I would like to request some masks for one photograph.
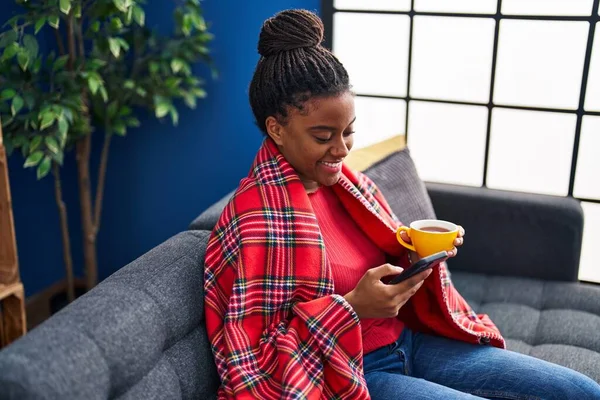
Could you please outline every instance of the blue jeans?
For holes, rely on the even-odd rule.
[[[600,385],[591,379],[570,369],[528,356],[486,345],[478,345],[461,342],[441,337],[412,332],[407,327],[396,342],[364,355],[364,369],[367,386],[373,400],[384,400],[405,399],[416,400],[425,399],[432,400],[473,399],[485,398],[489,399],[536,400],[600,399]]]

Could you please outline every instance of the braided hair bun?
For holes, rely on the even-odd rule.
[[[290,106],[302,110],[305,102],[313,97],[337,96],[350,90],[348,74],[341,62],[327,49],[321,45],[324,38],[324,28],[321,19],[311,11],[294,9],[280,12],[264,22],[259,38],[258,51],[261,56],[256,67],[249,89],[249,101],[258,126],[266,134],[265,120],[270,116],[277,117],[280,121],[285,122]]]
[[[305,10],[288,10],[280,13],[264,22],[260,35],[258,46],[258,51],[261,56],[266,57],[272,56],[285,51],[289,51],[294,49],[316,47],[320,45],[324,38],[324,27],[322,22],[317,15]]]

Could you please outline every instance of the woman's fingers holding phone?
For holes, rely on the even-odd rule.
[[[423,283],[426,278],[431,274],[432,269],[429,268],[411,277],[400,283],[393,285],[389,285],[389,289],[394,292],[398,295],[407,294],[409,299],[418,290]]]

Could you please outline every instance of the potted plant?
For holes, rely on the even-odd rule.
[[[205,97],[204,82],[192,73],[192,64],[202,61],[212,67],[208,46],[212,36],[208,31],[198,0],[179,0],[174,10],[174,33],[165,36],[147,28],[145,24],[144,0],[16,0],[24,12],[9,20],[0,31],[0,116],[8,154],[18,149],[24,157],[24,168],[37,168],[37,178],[41,179],[51,173],[54,179],[54,194],[59,212],[69,300],[74,298],[74,283],[67,209],[62,196],[61,168],[66,152],[75,152],[82,225],[85,280],[87,291],[97,283],[96,239],[100,228],[107,162],[113,136],[125,136],[130,128],[140,126],[139,113],[149,109],[157,118],[169,118],[176,126],[179,120],[177,106],[180,101],[192,108],[196,106],[197,99]],[[103,135],[103,142],[94,191],[90,175],[90,159],[93,135]],[[41,34],[53,36],[53,48],[41,48],[36,37]]]

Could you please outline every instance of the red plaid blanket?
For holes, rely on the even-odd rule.
[[[219,398],[273,399],[304,398],[312,399],[369,398],[362,370],[362,347],[360,321],[344,298],[334,294],[334,285],[319,228],[303,185],[292,167],[283,157],[271,140],[267,139],[259,151],[248,177],[242,180],[236,193],[224,210],[212,233],[206,253],[205,288],[206,325],[221,382]],[[476,315],[452,285],[445,265],[439,265],[422,287],[401,310],[399,316],[409,328],[474,343],[485,343],[504,348],[504,341],[499,331],[486,315]],[[342,176],[334,190],[350,214],[367,235],[400,265],[405,265],[406,251],[395,239],[395,230],[399,223],[383,197],[369,178],[344,166]]]

